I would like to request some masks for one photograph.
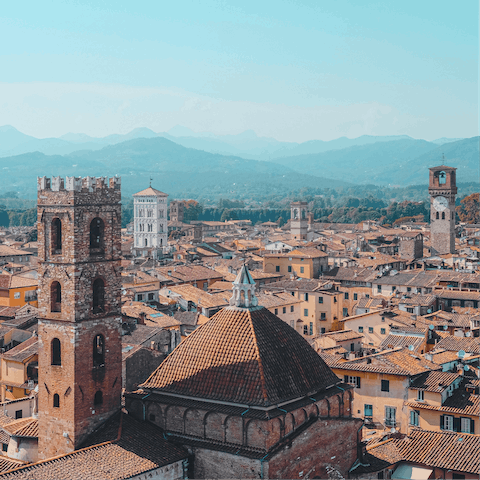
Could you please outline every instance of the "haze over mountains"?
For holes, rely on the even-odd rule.
[[[443,153],[447,164],[458,168],[458,182],[478,181],[479,137],[467,139],[438,139],[434,143],[405,136],[363,136],[353,139],[344,137],[327,142],[315,140],[299,144],[278,141],[271,138],[259,137],[251,130],[238,135],[216,136],[212,134],[198,134],[184,127],[175,127],[167,133],[156,133],[146,128],[139,128],[125,135],[111,135],[101,138],[69,133],[59,138],[39,139],[24,134],[10,126],[0,127],[0,166],[8,177],[8,185],[0,185],[0,190],[20,190],[22,196],[35,197],[35,176],[72,175],[122,175],[124,195],[129,195],[145,187],[149,177],[153,176],[155,185],[173,195],[208,196],[225,196],[236,198],[272,192],[299,190],[304,187],[335,188],[355,184],[397,185],[427,184],[427,168],[443,163]]]

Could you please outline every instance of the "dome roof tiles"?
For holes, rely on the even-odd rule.
[[[269,311],[261,307],[246,308],[228,307],[220,311],[183,341],[165,360],[141,387],[145,389],[186,396],[254,406],[266,407],[318,392],[340,382],[338,378],[301,335]]]

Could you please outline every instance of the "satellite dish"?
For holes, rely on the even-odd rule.
[[[447,330],[448,328],[447,324],[446,326],[445,324],[443,327],[443,330]]]
[[[460,350],[457,354],[458,358],[463,359],[465,356],[466,352],[464,350]]]
[[[408,348],[411,352],[412,351],[414,350],[414,346],[413,345],[409,345]]]
[[[432,311],[433,310],[429,309],[427,311],[428,314],[432,313]]]
[[[396,433],[396,430],[393,426],[390,431],[391,431],[392,434]]]
[[[470,369],[469,365],[465,365],[464,367],[464,371],[469,371]]]
[[[434,328],[435,328],[433,324],[430,324],[429,327],[430,330],[434,330]]]
[[[465,332],[465,336],[468,337],[472,336],[471,335],[471,332]]]

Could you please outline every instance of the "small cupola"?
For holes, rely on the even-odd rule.
[[[230,300],[229,305],[243,308],[258,307],[258,301],[255,295],[255,283],[245,263],[242,267],[233,284],[233,295]]]

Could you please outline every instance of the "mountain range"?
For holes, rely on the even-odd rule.
[[[458,168],[458,182],[479,181],[479,136],[468,139],[440,139],[434,143],[405,136],[341,138],[327,142],[316,140],[299,144],[284,142],[257,136],[252,130],[239,135],[216,136],[212,134],[197,134],[183,127],[175,127],[167,134],[159,134],[145,128],[137,129],[125,135],[110,135],[99,139],[82,134],[67,134],[59,138],[39,139],[23,134],[11,126],[0,127],[0,167],[8,180],[0,187],[0,191],[17,190],[24,197],[31,198],[35,196],[36,176],[71,175],[79,176],[122,175],[123,195],[129,195],[144,188],[152,176],[154,180],[154,186],[172,195],[196,198],[263,198],[271,194],[281,195],[304,188],[340,188],[360,184],[367,185],[402,186],[428,183],[427,168],[444,163]],[[216,149],[223,149],[225,153],[216,153]],[[240,151],[242,155],[230,152]]]

